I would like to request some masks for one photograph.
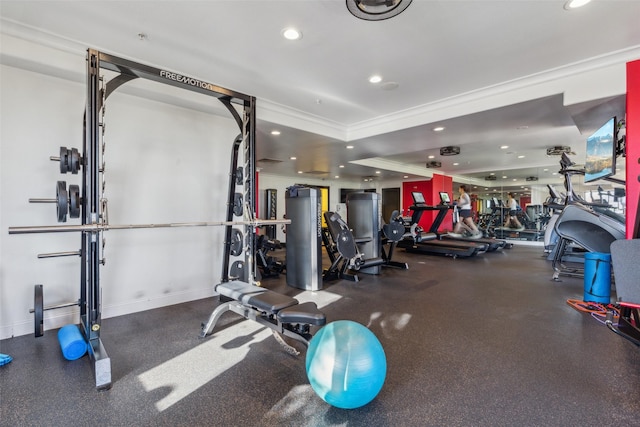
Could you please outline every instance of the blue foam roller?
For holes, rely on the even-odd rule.
[[[62,327],[58,332],[58,341],[59,341],[63,356],[68,360],[76,360],[82,357],[87,351],[87,344],[82,335],[82,334],[77,325],[72,324]]]

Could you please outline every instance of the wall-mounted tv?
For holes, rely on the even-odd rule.
[[[608,177],[615,174],[617,141],[616,126],[616,119],[614,116],[595,132],[587,138],[586,145],[585,174],[584,182],[590,182]]]

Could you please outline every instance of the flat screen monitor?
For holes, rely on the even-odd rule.
[[[420,192],[412,192],[412,196],[414,201],[414,204],[425,204],[425,199],[422,193]]]
[[[448,204],[452,201],[451,200],[448,193],[446,192],[439,192],[440,199],[442,204]]]
[[[595,132],[587,138],[586,147],[585,172],[585,177],[584,182],[590,182],[608,177],[615,174],[617,141],[616,134],[616,120],[614,116]]]

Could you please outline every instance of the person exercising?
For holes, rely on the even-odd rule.
[[[472,218],[471,203],[470,196],[466,193],[467,187],[463,183],[459,188],[460,195],[457,201],[457,207],[460,219],[455,225],[454,230],[454,234],[461,234],[463,224],[471,230],[471,238],[476,239],[480,238],[483,234],[479,231]]]
[[[507,208],[509,209],[506,217],[504,227],[515,228],[520,230],[524,228],[517,218],[517,207],[518,205],[516,201],[512,192],[508,192]]]

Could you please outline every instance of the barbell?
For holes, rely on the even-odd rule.
[[[257,227],[281,224],[291,224],[291,219],[255,219],[246,221],[233,221],[199,222],[166,223],[150,224],[117,224],[99,223],[72,225],[27,226],[17,227],[9,227],[9,234],[25,234],[44,233],[67,232],[96,232],[113,230],[160,228],[195,227],[224,226],[234,226],[247,225],[253,227]]]

